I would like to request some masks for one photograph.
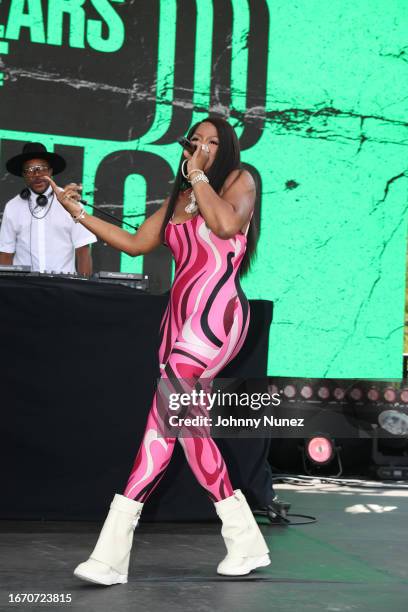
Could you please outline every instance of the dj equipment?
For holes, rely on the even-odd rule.
[[[22,265],[0,265],[0,275],[6,275],[8,276],[16,274],[16,275],[25,274],[25,275],[31,272],[31,268],[30,266]]]
[[[47,196],[43,194],[39,194],[36,199],[36,201],[37,205],[42,207],[46,206],[48,202],[48,198]],[[20,193],[20,197],[24,200],[29,200],[31,194],[30,189],[26,188],[24,188]]]
[[[6,276],[25,277],[70,279],[74,280],[89,281],[94,281],[103,283],[107,283],[125,286],[147,292],[149,288],[149,277],[147,274],[125,273],[106,271],[94,273],[91,278],[75,273],[39,272],[33,272],[29,266],[0,265],[0,277]]]
[[[147,291],[149,287],[149,278],[147,274],[130,273],[126,273],[106,271],[101,271],[94,274],[92,278],[97,281],[105,283],[118,284],[141,290]]]
[[[22,265],[0,265],[0,277],[23,277],[38,278],[36,277],[45,278],[56,278],[82,280],[89,280],[89,278],[85,276],[74,273],[41,272],[36,271],[32,271],[30,266]]]

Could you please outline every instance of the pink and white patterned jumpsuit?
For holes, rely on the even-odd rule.
[[[198,214],[182,223],[175,224],[170,221],[165,229],[165,240],[175,259],[175,273],[168,304],[161,321],[159,357],[162,378],[201,381],[206,389],[213,379],[240,350],[246,337],[250,318],[249,303],[240,285],[238,270],[246,250],[247,236],[241,232],[229,239],[221,239],[208,228],[202,215]],[[160,397],[157,389],[148,416],[144,435],[136,457],[123,495],[144,503],[161,480],[170,461],[177,437],[158,437],[160,414]],[[234,494],[224,460],[212,437],[178,437],[192,471],[213,502],[219,501]]]

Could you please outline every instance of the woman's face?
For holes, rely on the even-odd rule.
[[[190,139],[192,143],[199,147],[202,144],[207,144],[209,148],[209,158],[204,167],[204,171],[208,170],[212,164],[214,160],[218,150],[219,142],[218,134],[217,130],[213,124],[209,122],[202,122],[197,128],[193,134]]]

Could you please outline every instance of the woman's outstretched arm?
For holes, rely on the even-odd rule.
[[[160,231],[166,212],[169,198],[166,198],[161,207],[153,214],[142,223],[135,234],[133,234],[111,223],[87,213],[78,221],[85,227],[103,241],[117,250],[122,251],[131,256],[135,256],[148,253],[158,247],[161,243]],[[69,213],[74,216],[78,216],[81,211],[81,205],[74,201],[80,198],[80,189],[79,185],[73,183],[68,185],[62,191],[50,177],[47,177],[50,183],[58,200]]]

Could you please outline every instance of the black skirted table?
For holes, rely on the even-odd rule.
[[[160,373],[158,365],[159,326],[169,295],[152,295],[127,287],[77,279],[39,277],[0,277],[0,385],[2,415],[0,519],[64,519],[99,520],[104,516],[115,491],[122,494],[143,435],[147,416]],[[143,520],[209,520],[216,517],[214,507],[190,470],[180,444],[176,444],[173,456],[164,477],[145,505]],[[233,486],[244,490],[252,507],[270,502],[271,480],[267,463],[268,441],[257,439],[216,439],[228,466]],[[251,318],[247,339],[238,356],[220,373],[219,377],[259,378],[266,376],[269,330],[272,319],[272,301],[250,300]]]

